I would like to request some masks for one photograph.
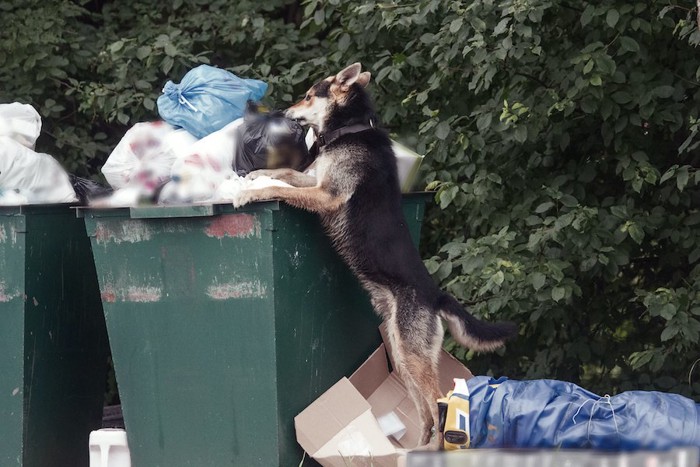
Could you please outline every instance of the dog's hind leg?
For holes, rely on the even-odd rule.
[[[430,441],[433,427],[437,428],[439,420],[437,399],[443,396],[439,387],[438,364],[443,335],[441,320],[428,309],[417,305],[414,296],[398,296],[396,315],[388,322],[389,334],[394,352],[394,360],[419,413],[419,423],[421,427],[419,446],[427,445]],[[440,435],[436,433],[435,443],[430,447],[437,447]]]

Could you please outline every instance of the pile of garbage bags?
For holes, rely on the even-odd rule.
[[[646,391],[629,391],[613,396],[599,396],[572,383],[553,380],[520,381],[479,376],[466,380],[455,379],[455,389],[439,402],[442,414],[445,449],[484,448],[558,448],[571,449],[590,448],[598,450],[664,450],[676,447],[700,446],[700,406],[692,400],[676,394]]]
[[[139,204],[176,204],[224,202],[234,199],[240,190],[288,184],[264,176],[251,181],[245,178],[247,174],[258,169],[290,168],[313,174],[313,158],[309,150],[314,140],[313,133],[305,133],[300,124],[285,117],[282,112],[268,110],[259,104],[267,90],[267,84],[258,80],[240,78],[225,70],[202,64],[189,71],[178,85],[168,80],[157,102],[158,112],[162,120],[137,123],[128,130],[109,156],[101,170],[110,187],[67,174],[51,156],[34,152],[34,145],[41,131],[41,118],[31,106],[16,103],[0,105],[0,204],[57,203],[78,202],[103,207],[135,206]],[[399,169],[416,166],[414,156],[397,146],[395,150]]]

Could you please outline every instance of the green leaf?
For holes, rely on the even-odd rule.
[[[450,205],[455,198],[460,189],[456,186],[450,186],[438,192],[438,197],[439,195],[441,209],[444,209]]]
[[[693,212],[695,213],[690,213],[684,220],[684,224],[688,226],[692,226],[695,225],[700,224],[700,212]]]
[[[611,213],[615,216],[620,219],[627,219],[628,216],[626,206],[611,206],[610,209]]]
[[[659,316],[660,316],[666,320],[670,320],[676,315],[677,311],[677,309],[675,305],[671,303],[668,303],[662,306],[661,306],[658,312]]]
[[[560,286],[555,286],[552,290],[551,294],[552,298],[555,302],[558,302],[565,297],[565,288]]]
[[[325,12],[323,9],[319,9],[314,12],[314,24],[319,25],[323,24],[325,17]]]
[[[627,92],[623,91],[614,92],[611,96],[613,100],[614,101],[619,104],[624,104],[628,103],[632,101],[632,96]]]
[[[595,11],[595,6],[592,4],[588,4],[588,5],[584,10],[581,15],[580,20],[581,25],[584,26],[588,25],[592,19]]]
[[[165,56],[161,63],[161,69],[166,76],[170,71],[172,68],[174,64],[174,59],[169,56]]]
[[[422,43],[427,45],[430,44],[434,43],[436,38],[436,35],[431,33],[423,33],[425,34],[421,35],[420,40]]]
[[[662,342],[668,341],[677,335],[680,329],[678,327],[674,326],[670,326],[665,328],[661,334],[660,338]]]
[[[640,47],[637,41],[630,37],[626,36],[622,36],[620,39],[620,47],[622,51],[627,51],[635,53],[640,51]]]
[[[700,259],[700,247],[699,247],[697,248],[696,248],[689,254],[688,259],[688,264],[692,264],[696,262]]]
[[[644,238],[644,231],[635,223],[631,223],[628,228],[628,231],[631,237],[637,244],[641,244]]]
[[[687,166],[682,166],[677,171],[677,175],[676,182],[678,190],[683,191],[689,180],[689,174]]]
[[[449,134],[450,132],[450,126],[448,122],[444,121],[440,122],[436,128],[435,132],[435,136],[439,139],[444,141]]]
[[[565,207],[569,207],[570,208],[578,206],[578,200],[574,197],[570,195],[563,195],[560,200],[560,201]]]
[[[654,356],[654,352],[650,351],[644,351],[640,352],[633,353],[630,357],[630,364],[632,368],[636,370],[646,365],[651,361]]]
[[[546,276],[543,274],[539,272],[535,272],[530,275],[530,280],[533,287],[535,291],[539,291],[544,285],[546,280]]]
[[[169,57],[173,57],[177,55],[178,55],[178,51],[176,47],[172,44],[170,43],[166,43],[164,47],[164,51]]]
[[[492,119],[492,114],[488,113],[484,113],[486,114],[483,114],[478,118],[476,122],[477,128],[480,132],[483,132],[487,130],[491,123]]]
[[[657,87],[651,92],[656,96],[662,98],[667,98],[672,97],[675,92],[675,88],[672,86],[665,85]]]
[[[462,19],[461,17],[454,20],[450,23],[449,31],[453,34],[459,31],[461,28],[463,24],[463,17]]]
[[[510,19],[511,18],[508,17],[504,18],[498,23],[494,29],[494,35],[498,35],[502,33],[507,29]]]
[[[548,201],[543,203],[542,203],[536,207],[535,212],[540,214],[545,212],[552,208],[554,206],[554,202]]]
[[[151,56],[150,55],[152,51],[151,47],[147,46],[140,46],[136,51],[136,56],[139,60],[143,60],[149,56]]]
[[[503,284],[505,277],[503,272],[501,271],[497,271],[491,278],[491,280],[499,286]]]
[[[110,52],[114,54],[118,52],[123,49],[124,45],[124,41],[120,40],[115,42],[110,45]]]
[[[673,177],[677,168],[678,167],[673,167],[669,169],[661,176],[660,183],[662,183]]]
[[[610,9],[607,13],[606,18],[606,22],[611,28],[615,26],[618,22],[620,16],[619,12],[615,9]]]

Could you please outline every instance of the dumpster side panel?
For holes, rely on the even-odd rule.
[[[76,218],[73,211],[65,207],[27,214],[25,329],[25,405],[25,438],[24,467],[66,467],[87,466],[89,462],[87,446],[90,432],[101,427],[108,348],[105,324],[90,246],[83,222]]]
[[[296,442],[294,417],[337,381],[355,370],[381,342],[378,326],[380,321],[373,311],[365,292],[334,250],[322,229],[316,215],[284,206],[276,215],[274,246],[277,314],[276,323],[278,364],[278,378],[283,389],[278,392],[280,413],[279,436],[280,442],[281,466],[299,465],[304,452]]]
[[[334,250],[315,215],[284,206],[277,214],[275,244],[275,264],[277,321],[278,379],[286,390],[279,392],[280,421],[279,430],[281,460],[280,465],[298,465],[304,453],[297,443],[293,418],[343,376],[348,376],[362,364],[381,342],[378,330],[380,319],[373,310],[368,296],[354,276]],[[426,197],[421,195],[404,196],[403,208],[409,230],[416,246],[419,242]]]
[[[24,264],[25,250],[25,217],[20,215],[0,212],[0,376],[0,450],[0,466],[21,466],[23,422],[23,403],[25,391],[23,380],[24,357],[22,351],[24,343],[24,290],[25,268]]]
[[[274,284],[272,280],[271,214],[263,212],[202,217],[132,219],[127,216],[94,218],[88,213],[85,219],[92,242],[133,463],[134,467],[227,466],[272,466],[278,463],[277,450],[267,448],[276,444],[277,409],[274,396],[276,386],[274,342]]]

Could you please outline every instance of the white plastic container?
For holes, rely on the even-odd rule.
[[[127,439],[126,431],[119,429],[101,429],[96,431],[91,432],[89,439],[90,467],[131,467],[131,462]]]

